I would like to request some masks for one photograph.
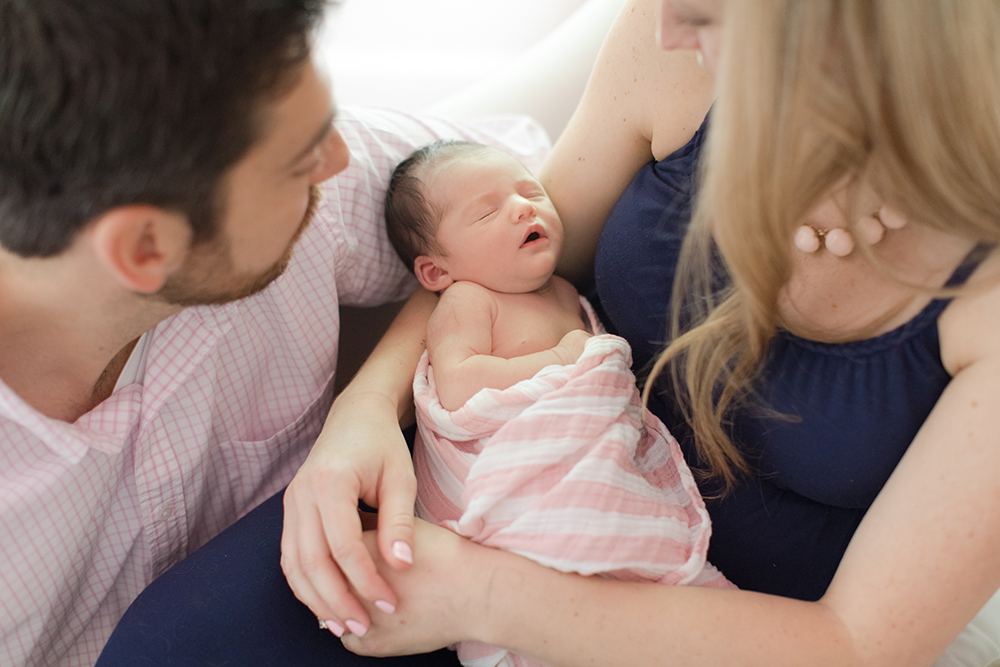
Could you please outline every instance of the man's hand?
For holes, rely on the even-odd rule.
[[[284,498],[285,515],[282,542],[282,568],[294,593],[339,637],[346,630],[362,636],[371,623],[361,600],[391,614],[397,603],[395,592],[377,571],[372,557],[362,541],[362,523],[358,510],[358,498],[378,510],[378,544],[382,559],[392,568],[406,570],[412,562],[413,516],[416,484],[408,448],[397,424],[395,405],[378,395],[343,395],[336,403],[314,448],[287,489]]]

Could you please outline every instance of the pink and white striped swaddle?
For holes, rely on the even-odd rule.
[[[530,379],[503,390],[482,390],[457,411],[449,412],[440,405],[427,355],[420,362],[413,385],[419,426],[414,456],[418,485],[417,514],[479,543],[517,553],[557,570],[634,581],[650,581],[664,584],[733,587],[705,558],[711,531],[708,514],[678,445],[660,421],[642,406],[631,369],[631,352],[626,340],[606,334],[591,338],[576,365],[546,367]],[[462,664],[481,667],[533,665],[532,661],[497,647],[464,641],[456,647]]]

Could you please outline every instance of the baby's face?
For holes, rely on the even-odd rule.
[[[469,280],[497,292],[524,293],[533,291],[545,285],[554,272],[563,241],[562,223],[542,186],[517,160],[498,150],[452,158],[426,176],[426,193],[433,207],[442,214],[437,231],[437,241],[446,254],[441,260],[453,280]]]

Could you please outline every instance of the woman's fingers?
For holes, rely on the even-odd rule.
[[[395,609],[396,595],[377,570],[372,555],[368,550],[362,540],[362,528],[358,510],[344,503],[328,501],[320,509],[322,521],[322,534],[325,538],[323,545],[309,545],[318,550],[325,550],[332,558],[355,593],[380,609],[388,613]],[[366,629],[368,622],[366,618],[363,624]],[[353,627],[352,632],[358,633]]]
[[[322,620],[336,632],[341,628],[358,636],[366,634],[371,622],[366,609],[385,614],[393,614],[398,603],[396,594],[375,566],[380,553],[371,553],[362,540],[362,523],[358,508],[359,498],[371,505],[380,505],[378,525],[383,534],[385,559],[392,568],[406,568],[413,557],[413,514],[416,486],[408,449],[397,425],[366,419],[360,421],[359,413],[348,410],[339,412],[337,424],[329,422],[323,433],[338,433],[337,439],[321,436],[285,493],[285,522],[282,540],[282,567],[295,594]]]
[[[285,496],[285,523],[282,539],[282,568],[294,593],[336,634],[341,628],[360,635],[366,633],[371,621],[356,595],[361,595],[381,608],[394,607],[395,597],[388,585],[378,574],[371,557],[361,540],[361,524],[355,503],[336,503],[329,500],[324,513],[319,506],[290,486]]]
[[[413,564],[414,524],[414,507],[416,495],[416,481],[411,466],[403,469],[385,472],[380,488],[377,537],[380,553],[386,562],[396,569],[407,569]]]

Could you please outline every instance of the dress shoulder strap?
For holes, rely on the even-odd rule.
[[[996,243],[979,242],[966,256],[947,281],[944,287],[958,287],[964,284],[975,270],[996,247]]]

